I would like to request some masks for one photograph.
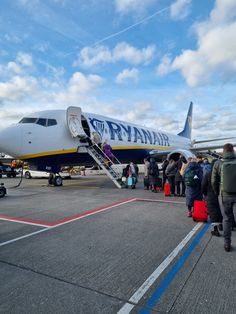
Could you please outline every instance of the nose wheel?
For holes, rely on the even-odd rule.
[[[53,173],[50,173],[49,177],[48,182],[49,185],[60,186],[64,185],[63,184],[63,180],[62,177]]]

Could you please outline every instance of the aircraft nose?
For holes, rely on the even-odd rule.
[[[13,126],[0,130],[0,153],[4,153],[13,157],[15,157],[21,154],[22,146],[22,142],[21,133],[19,129],[16,126]]]

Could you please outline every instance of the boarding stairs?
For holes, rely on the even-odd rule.
[[[122,188],[123,184],[121,180],[122,174],[116,169],[118,165],[120,170],[122,168],[119,160],[113,155],[113,160],[110,159],[96,143],[92,141],[92,145],[88,146],[87,149],[88,154],[94,159],[99,166],[103,169],[106,174],[114,183],[118,188]]]
[[[209,149],[206,153],[206,155],[210,156],[217,159],[221,159],[223,157],[221,155],[214,151],[214,152],[210,150]]]

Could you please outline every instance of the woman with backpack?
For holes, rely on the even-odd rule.
[[[202,200],[201,183],[203,174],[201,166],[193,159],[189,164],[186,169],[183,177],[186,188],[186,205],[188,209],[188,214],[187,212],[188,217],[192,217],[192,210],[194,203],[195,200]]]
[[[156,162],[154,158],[151,158],[150,161],[148,168],[148,173],[149,183],[151,187],[151,191],[157,193],[158,182],[159,176],[159,169]]]

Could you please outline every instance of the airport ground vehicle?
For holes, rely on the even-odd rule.
[[[28,169],[24,169],[26,170],[23,170],[23,175],[26,179],[37,178],[49,178],[50,173],[49,172],[39,171],[32,170]],[[68,178],[70,178],[71,177],[69,173],[59,173],[60,175],[63,179]]]
[[[3,198],[6,194],[6,189],[3,183],[1,183],[0,186],[0,198]]]
[[[5,175],[10,178],[10,177],[14,177],[12,178],[17,177],[15,176],[19,173],[15,170],[15,168],[8,165],[1,164],[0,167],[0,178],[4,175]]]

